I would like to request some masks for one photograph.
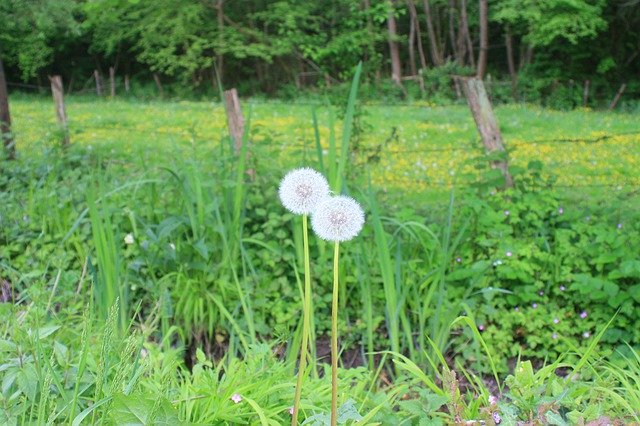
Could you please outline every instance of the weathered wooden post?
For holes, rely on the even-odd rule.
[[[64,148],[70,144],[70,138],[68,128],[67,119],[63,96],[63,85],[61,77],[58,75],[49,77],[51,84],[51,88],[55,106],[57,120],[63,133],[62,144]]]
[[[242,146],[242,141],[244,133],[244,119],[240,105],[237,90],[233,87],[232,89],[224,91],[224,99],[229,130],[231,136],[234,142],[234,147],[236,154],[240,153]]]
[[[492,153],[496,151],[504,152],[505,150],[499,127],[495,117],[482,80],[476,77],[460,77],[456,77],[460,82],[466,97],[484,146],[487,153]],[[509,172],[507,159],[492,161],[492,167],[500,169],[505,180],[505,187],[513,187],[513,180]]]
[[[125,74],[124,78],[124,82],[125,90],[128,94],[130,90],[130,81],[129,74]]]
[[[110,88],[110,94],[111,98],[114,98],[116,93],[115,80],[115,68],[110,66],[109,70]]]
[[[614,98],[610,104],[608,109],[611,110],[615,109],[615,108],[626,88],[626,83],[623,83],[620,87]]]
[[[94,70],[94,78],[96,86],[96,93],[98,96],[102,96],[102,81],[101,76],[98,70]]]
[[[4,148],[8,159],[15,159],[15,145],[11,131],[11,120],[8,99],[8,92],[2,59],[0,57],[0,139],[3,143]]]

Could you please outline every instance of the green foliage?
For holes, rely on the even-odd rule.
[[[606,28],[607,22],[601,15],[606,4],[605,0],[582,1],[564,0],[550,0],[541,2],[533,1],[525,1],[504,0],[497,2],[493,19],[499,22],[507,24],[512,29],[522,33],[526,41],[537,47],[545,46],[563,39],[574,45],[578,43],[581,38],[594,38],[599,31]]]
[[[0,30],[0,55],[8,65],[15,65],[21,70],[22,78],[26,80],[35,76],[38,71],[50,64],[55,53],[59,52],[66,42],[82,35],[76,18],[78,3],[73,0],[7,0],[0,3],[0,21],[4,22]]]

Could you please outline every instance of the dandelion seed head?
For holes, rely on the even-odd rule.
[[[291,171],[285,175],[280,184],[279,191],[279,197],[284,207],[291,212],[295,214],[308,214],[312,213],[322,199],[329,195],[329,186],[325,177],[320,173],[310,168],[299,168]]]
[[[351,198],[346,196],[337,196],[335,197],[327,197],[319,203],[311,218],[312,227],[317,236],[328,241],[347,241],[358,235],[364,224],[365,218],[363,209],[358,202]]]

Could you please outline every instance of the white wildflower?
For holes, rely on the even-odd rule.
[[[279,196],[285,208],[295,214],[311,214],[320,201],[329,195],[329,186],[325,177],[318,172],[310,168],[299,168],[291,171],[285,175],[280,184],[279,191]]]
[[[134,236],[130,233],[128,233],[124,238],[124,240],[125,244],[130,245],[134,244]]]
[[[338,196],[334,197],[327,197],[319,204],[312,216],[312,227],[317,236],[324,240],[333,241],[347,241],[355,237],[361,231],[365,219],[363,210],[358,202],[351,198],[346,196]]]

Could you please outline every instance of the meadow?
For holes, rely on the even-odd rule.
[[[0,163],[0,322],[0,424],[283,424],[290,423],[300,343],[304,331],[301,320],[304,270],[301,219],[287,212],[278,201],[278,183],[288,170],[306,165],[326,173],[331,182],[345,166],[341,189],[363,204],[367,220],[361,235],[341,248],[340,293],[340,424],[464,424],[638,424],[640,420],[640,206],[640,126],[637,114],[581,110],[557,111],[524,104],[496,107],[516,185],[503,191],[482,149],[467,105],[401,104],[359,104],[353,109],[313,102],[242,101],[248,129],[243,153],[234,154],[227,130],[224,108],[220,103],[71,97],[66,100],[72,146],[63,151],[50,99],[23,95],[10,99],[19,159]],[[313,310],[308,371],[304,372],[300,420],[312,425],[327,425],[331,394],[328,341],[331,298],[331,246],[311,237]],[[343,127],[353,129],[344,146]]]

